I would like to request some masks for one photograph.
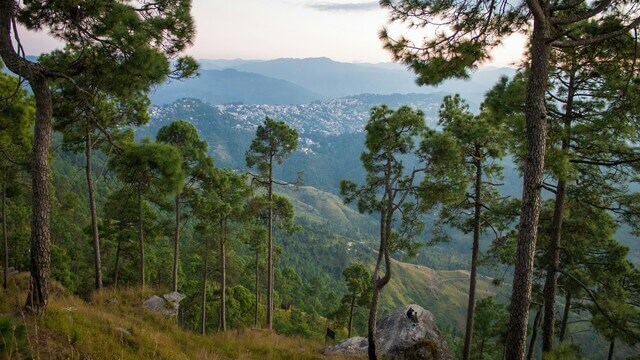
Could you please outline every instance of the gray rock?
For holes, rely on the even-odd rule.
[[[396,359],[452,360],[452,356],[448,350],[446,342],[441,335],[435,323],[434,317],[430,312],[415,304],[412,304],[395,310],[379,319],[376,325],[376,348],[378,356],[385,356]],[[326,355],[367,355],[368,343],[367,338],[352,338],[327,348],[322,352]],[[416,320],[409,319],[406,314],[410,306],[416,311]]]
[[[162,312],[166,309],[165,304],[165,300],[157,295],[153,295],[152,297],[144,301],[143,306],[148,309],[154,312]]]
[[[148,309],[155,312],[160,313],[166,316],[170,317],[174,317],[178,315],[179,304],[186,296],[180,293],[176,292],[172,292],[164,295],[161,297],[155,295],[143,302],[143,306]]]
[[[329,347],[324,350],[322,354],[329,355],[340,355],[353,356],[362,355],[367,353],[368,346],[368,342],[367,338],[363,337],[352,337],[337,344]]]
[[[170,292],[172,293],[165,294],[164,293],[163,298],[167,301],[172,304],[179,305],[180,302],[186,298],[186,296],[178,292]]]

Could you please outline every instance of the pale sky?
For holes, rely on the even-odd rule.
[[[390,55],[382,48],[377,32],[387,23],[387,13],[379,7],[377,1],[361,0],[193,0],[192,13],[196,21],[197,33],[194,44],[186,53],[200,59],[256,59],[263,60],[287,57],[291,58],[326,57],[343,62],[366,62],[375,63],[391,61]],[[524,46],[524,38],[519,36],[505,40],[503,48],[494,50],[492,61],[483,66],[508,66],[521,57]],[[22,30],[20,36],[27,54],[36,54],[53,49],[60,44],[43,33],[32,34]]]

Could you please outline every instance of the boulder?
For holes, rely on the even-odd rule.
[[[376,348],[378,356],[384,356],[397,359],[453,360],[452,356],[448,350],[446,342],[441,335],[436,325],[432,313],[418,305],[412,304],[395,310],[379,319],[376,325]],[[329,355],[367,355],[368,342],[366,338],[357,337],[348,339],[340,343],[325,349],[322,354]],[[408,319],[407,312],[410,307],[414,308],[416,314],[414,319]]]
[[[176,292],[172,292],[164,295],[161,297],[155,295],[143,302],[143,306],[148,309],[154,312],[160,313],[166,316],[170,317],[174,317],[178,315],[179,304],[186,296],[180,293]]]

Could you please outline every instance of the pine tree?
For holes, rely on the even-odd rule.
[[[435,202],[449,193],[450,188],[462,188],[461,183],[456,186],[439,181],[441,176],[448,174],[443,171],[460,158],[452,139],[439,135],[432,131],[427,131],[424,121],[424,114],[421,110],[415,111],[406,105],[394,111],[384,105],[371,109],[371,117],[365,128],[366,135],[365,142],[366,150],[361,156],[361,161],[367,173],[366,182],[362,187],[348,180],[341,180],[340,190],[346,204],[356,201],[360,212],[375,212],[380,214],[379,227],[379,247],[372,277],[372,296],[368,324],[368,354],[370,359],[377,359],[375,339],[377,311],[380,293],[391,278],[391,253],[403,250],[412,253],[415,249],[414,237],[422,232],[423,226],[420,214],[432,207]],[[409,171],[404,168],[402,157],[410,154],[419,157],[424,162],[423,167]],[[420,145],[420,149],[416,149],[413,138],[421,134],[426,137]],[[418,186],[416,176],[425,172],[429,168],[430,172]],[[431,169],[434,158],[439,158],[438,166]]]
[[[263,125],[259,126],[256,132],[256,136],[252,142],[250,147],[246,154],[246,160],[247,166],[257,168],[258,174],[252,178],[262,186],[267,187],[268,209],[269,213],[267,226],[268,230],[268,244],[267,248],[268,256],[267,306],[266,329],[272,329],[273,325],[274,297],[274,263],[273,259],[274,237],[273,231],[274,205],[273,186],[276,182],[273,175],[273,171],[275,163],[282,164],[285,157],[289,156],[298,147],[298,135],[295,129],[292,128],[282,121],[278,122],[268,117],[267,116]]]
[[[491,228],[497,237],[511,225],[515,211],[508,211],[514,204],[499,194],[497,188],[502,175],[502,167],[497,161],[505,155],[506,143],[505,130],[499,119],[494,118],[488,108],[482,108],[480,115],[474,116],[459,95],[445,97],[441,106],[439,124],[443,126],[443,132],[452,136],[463,151],[464,178],[468,184],[470,191],[462,202],[451,204],[443,207],[440,215],[441,221],[473,235],[467,318],[463,357],[470,358],[474,323],[474,319],[477,271],[480,253],[479,249],[481,232]]]
[[[182,170],[182,158],[179,151],[173,146],[167,144],[146,142],[142,144],[129,144],[125,146],[123,154],[110,160],[109,164],[122,182],[129,186],[137,200],[138,215],[140,280],[141,287],[145,288],[144,224],[143,212],[144,200],[155,193],[161,196],[178,192],[182,188],[184,180],[184,174]]]
[[[207,182],[203,201],[209,206],[207,220],[216,223],[219,227],[219,262],[220,284],[220,318],[219,327],[221,331],[226,331],[227,316],[226,315],[227,304],[226,299],[227,292],[226,277],[227,248],[230,241],[229,220],[240,220],[245,210],[244,207],[249,195],[250,189],[246,176],[239,175],[230,170],[222,169],[216,169],[212,177]]]
[[[362,263],[353,263],[342,271],[349,293],[343,297],[343,302],[349,302],[348,323],[347,327],[348,331],[348,338],[351,338],[354,313],[356,305],[362,307],[368,306],[370,301],[372,288],[370,278],[371,280],[371,275],[368,269]]]
[[[188,220],[189,214],[183,214],[183,207],[186,206],[187,210],[193,207],[197,196],[196,189],[203,180],[203,178],[208,170],[213,168],[213,160],[206,155],[208,145],[205,141],[201,141],[196,128],[191,124],[183,120],[171,122],[171,124],[160,128],[156,136],[158,142],[174,145],[180,152],[183,160],[181,166],[186,178],[182,190],[176,193],[174,198],[175,208],[174,254],[173,265],[173,274],[172,291],[178,291],[178,268],[179,252],[180,232],[182,224]]]

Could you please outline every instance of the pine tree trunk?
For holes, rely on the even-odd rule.
[[[353,313],[355,305],[355,301],[356,293],[357,292],[353,291],[352,296],[350,308],[348,326],[348,338],[351,338],[352,330],[352,325]]]
[[[272,174],[273,166],[273,158],[270,156],[269,163],[268,197],[269,204],[268,225],[268,268],[267,301],[266,328],[271,329],[273,328],[274,294],[274,280],[273,247],[273,172]]]
[[[115,263],[114,280],[114,285],[116,289],[118,288],[119,280],[120,263],[121,247],[122,240],[118,238],[116,253]]]
[[[47,80],[43,77],[36,81],[30,81],[36,100],[36,118],[32,160],[32,211],[31,234],[31,275],[29,293],[26,303],[26,308],[37,314],[44,314],[48,303],[51,254],[50,245],[50,193],[49,152],[52,135],[52,126],[51,122],[52,112],[51,96]]]
[[[176,220],[174,238],[174,248],[173,271],[173,278],[172,291],[177,292],[178,290],[178,270],[179,250],[180,228],[181,217],[180,202],[180,195],[179,193],[175,195]]]
[[[257,247],[256,249],[255,265],[256,271],[255,293],[255,303],[254,322],[254,326],[258,328],[259,318],[259,305],[260,301],[259,284],[259,252]]]
[[[206,334],[206,292],[208,273],[208,255],[209,257],[208,241],[205,236],[205,242],[204,263],[202,285],[202,300],[201,309],[202,307],[201,316],[201,334],[204,335]]]
[[[567,289],[566,288],[565,301],[565,305],[563,315],[559,337],[559,343],[563,343],[565,339],[567,327],[568,325],[568,321],[570,313],[572,297],[572,292]]]
[[[608,355],[608,360],[613,360],[614,355],[615,343],[615,337],[610,343],[610,345]]]
[[[390,279],[391,273],[391,266],[387,241],[388,243],[391,233],[392,212],[388,209],[392,206],[388,203],[385,209],[381,211],[380,242],[380,247],[378,252],[378,256],[372,277],[373,287],[372,299],[368,322],[368,356],[370,360],[377,360],[376,349],[376,334],[377,312],[380,292]],[[380,273],[383,258],[384,258],[385,272],[383,277],[379,278],[378,274]]]
[[[549,247],[549,260],[543,293],[544,293],[544,319],[542,327],[542,332],[543,354],[552,351],[555,328],[556,310],[557,278],[557,270],[560,265],[560,248],[562,219],[564,211],[564,206],[566,190],[566,183],[563,179],[557,182],[556,196],[552,224],[552,232]]]
[[[562,176],[557,184],[552,225],[552,232],[549,247],[547,274],[544,287],[544,320],[542,329],[543,353],[547,353],[552,351],[555,328],[555,302],[557,291],[557,272],[560,267],[560,253],[562,224],[564,212],[564,206],[566,195],[566,181]],[[573,109],[575,74],[572,72],[569,79],[567,100],[563,123],[564,127],[564,132],[561,147],[564,153],[569,152],[571,124],[573,115]]]
[[[220,254],[220,275],[221,293],[220,298],[221,302],[220,315],[220,327],[222,332],[226,331],[226,250],[225,248],[227,236],[227,227],[226,220],[221,220],[221,227]]]
[[[98,219],[95,198],[95,189],[92,174],[92,149],[93,145],[92,138],[92,130],[89,122],[87,122],[86,139],[85,149],[86,153],[86,175],[88,190],[92,226],[94,258],[95,278],[95,288],[99,290],[103,287],[102,280],[100,242],[98,223]]]
[[[374,279],[374,284],[371,304],[368,322],[368,358],[371,360],[377,360],[375,339],[376,333],[377,309],[378,306],[380,289],[378,288],[376,279]]]
[[[540,194],[543,178],[547,123],[545,103],[545,95],[547,87],[550,46],[548,42],[549,26],[548,22],[549,12],[547,0],[536,1],[532,0],[527,2],[534,10],[534,28],[531,40],[531,70],[526,95],[525,109],[527,148],[527,152],[524,168],[524,179],[519,228],[519,238],[516,252],[514,277],[507,336],[505,358],[511,360],[518,360],[525,358],[529,308],[531,300],[531,291],[533,280],[533,272],[538,220],[541,206]]]
[[[479,246],[481,214],[482,171],[482,156],[479,145],[476,144],[474,154],[474,164],[476,168],[476,172],[474,188],[475,193],[474,202],[474,212],[473,235],[472,256],[469,289],[467,318],[463,356],[463,360],[468,360],[470,356],[474,322],[476,286],[477,271],[479,252]]]
[[[11,0],[0,0],[0,57],[9,70],[27,79],[32,89],[36,104],[35,122],[31,168],[32,176],[32,209],[31,232],[31,273],[29,289],[25,307],[30,312],[38,314],[44,314],[48,303],[50,266],[50,192],[49,153],[52,136],[52,105],[51,94],[47,78],[42,74],[37,66],[17,54],[10,35],[12,22],[15,18],[15,2]]]
[[[542,315],[542,307],[539,307],[535,317],[532,332],[532,334],[527,354],[527,360],[532,360],[534,354],[538,331],[539,328]]]
[[[368,356],[370,360],[376,360],[376,346],[375,341],[376,331],[377,309],[379,298],[379,279],[378,275],[382,265],[382,260],[384,248],[382,239],[385,233],[384,227],[385,225],[385,220],[384,211],[381,212],[381,220],[380,232],[381,240],[376,263],[372,277],[372,298],[368,321]]]
[[[9,263],[9,258],[8,235],[7,227],[6,206],[6,200],[7,202],[6,193],[6,183],[3,182],[2,189],[2,228],[3,234],[4,256],[4,263],[3,270],[4,268],[3,281],[3,288],[7,290],[7,283]]]
[[[140,281],[142,289],[146,288],[145,287],[145,267],[144,262],[145,264],[144,243],[144,227],[143,216],[142,195],[139,189],[138,196],[139,225],[139,239],[140,269]]]

